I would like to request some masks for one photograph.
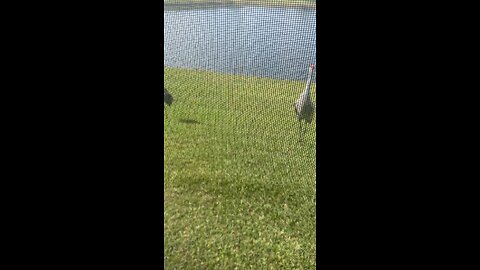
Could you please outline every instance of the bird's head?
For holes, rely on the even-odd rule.
[[[309,69],[311,73],[314,69],[314,64],[310,64]]]

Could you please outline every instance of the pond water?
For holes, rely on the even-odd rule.
[[[316,64],[316,9],[285,7],[238,6],[203,6],[176,8],[165,6],[164,17],[164,65],[168,67],[182,67],[215,71],[224,73],[292,80],[305,80],[310,62]]]

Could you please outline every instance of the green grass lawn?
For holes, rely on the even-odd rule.
[[[304,88],[305,82],[287,81],[218,74],[211,72],[165,68],[165,86],[175,98],[173,105],[164,109],[164,179],[164,269],[315,269],[316,261],[316,152],[315,123],[310,124],[304,143],[298,143],[298,125],[292,105]],[[315,103],[316,87],[312,84],[312,97]]]

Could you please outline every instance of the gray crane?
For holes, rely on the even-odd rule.
[[[311,99],[310,92],[310,88],[314,66],[312,63],[309,68],[309,73],[305,89],[294,104],[295,111],[299,122],[299,141],[302,141],[302,134],[304,138],[306,130],[305,122],[306,123],[311,124],[314,115],[315,107]],[[303,134],[302,131],[302,119],[305,123],[303,124]]]
[[[164,103],[166,103],[169,107],[172,104],[173,100],[173,98],[171,94],[164,88]]]

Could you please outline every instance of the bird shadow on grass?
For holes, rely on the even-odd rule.
[[[195,120],[191,119],[183,119],[183,118],[179,120],[180,123],[191,124],[201,124],[201,123]]]

